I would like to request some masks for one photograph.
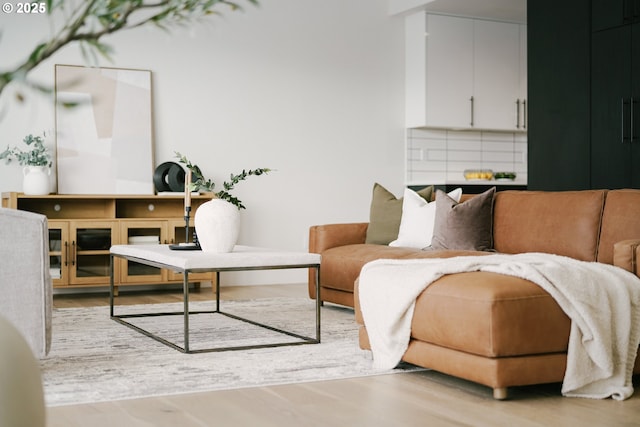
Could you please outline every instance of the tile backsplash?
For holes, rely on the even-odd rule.
[[[516,172],[518,182],[526,183],[527,177],[527,135],[523,133],[476,131],[463,131],[428,129],[406,129],[406,185],[434,184],[464,181],[463,173],[465,169],[490,169],[496,172]]]

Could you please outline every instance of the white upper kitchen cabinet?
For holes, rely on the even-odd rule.
[[[406,112],[406,126],[457,129],[524,130],[524,97],[521,91],[522,73],[526,73],[526,67],[521,67],[521,48],[522,26],[518,24],[432,14],[421,12],[406,16]]]
[[[453,18],[437,15],[428,15],[417,13],[406,18],[406,115],[407,127],[420,127],[425,126],[451,128],[470,128],[471,112],[471,103],[470,98],[473,92],[473,23],[471,19]]]
[[[527,96],[528,98],[527,83],[527,25],[519,25],[520,29],[520,48],[519,75],[520,79],[519,88],[520,112],[519,120],[520,120],[518,129],[526,131],[528,125]]]
[[[517,126],[519,105],[518,98],[519,90],[520,30],[518,24],[479,20],[474,20],[474,114],[473,127],[483,129],[494,129],[515,130]]]

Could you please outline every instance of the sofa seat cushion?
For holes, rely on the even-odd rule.
[[[566,352],[570,328],[570,320],[547,292],[530,281],[510,276],[488,272],[469,272],[445,276],[434,282],[418,297],[412,323],[412,338],[449,348],[488,357],[497,357]]]
[[[340,246],[328,249],[322,252],[322,263],[320,275],[321,287],[345,291],[353,292],[355,281],[358,277],[362,268],[366,263],[379,259],[404,259],[427,258],[446,258],[456,256],[487,254],[487,252],[465,251],[424,251],[412,248],[396,247],[390,247],[385,245],[369,244],[364,243]]]

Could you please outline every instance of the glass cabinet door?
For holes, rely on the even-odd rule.
[[[138,245],[157,245],[163,243],[167,243],[166,238],[166,225],[164,221],[148,221],[125,221],[121,222],[121,244]],[[121,283],[136,283],[147,282],[156,280],[159,282],[166,280],[166,275],[162,269],[137,263],[133,261],[126,260],[122,260]]]
[[[72,221],[70,227],[71,244],[70,247],[70,284],[97,283],[109,284],[110,262],[110,247],[114,244],[117,233],[117,225],[113,222],[85,221]]]
[[[69,265],[69,246],[68,223],[65,221],[48,221],[49,239],[49,267],[53,285],[56,286],[68,285],[69,281],[69,273],[68,269]]]

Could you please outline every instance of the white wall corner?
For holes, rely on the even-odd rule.
[[[389,0],[389,15],[398,15],[412,13],[423,8],[434,0]]]

